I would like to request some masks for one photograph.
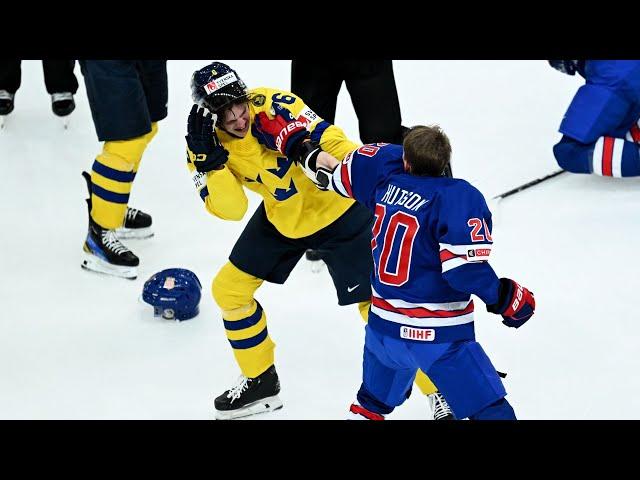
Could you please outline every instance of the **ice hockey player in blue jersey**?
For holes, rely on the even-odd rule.
[[[564,73],[574,76],[577,71],[587,82],[579,88],[562,120],[559,130],[564,136],[553,148],[555,157],[560,167],[574,173],[583,173],[614,177],[630,177],[640,175],[640,60],[549,60],[551,66]]]
[[[519,328],[534,314],[535,300],[531,292],[511,279],[498,277],[488,262],[492,247],[491,214],[482,194],[465,180],[444,176],[451,154],[450,141],[438,126],[418,126],[411,129],[401,145],[376,143],[363,146],[347,155],[341,163],[318,147],[303,159],[302,168],[317,186],[357,200],[373,211],[375,216],[371,245],[374,262],[371,309],[366,332],[363,365],[363,381],[355,402],[350,406],[350,416],[360,419],[382,419],[406,400],[418,367],[431,377],[451,406],[456,418],[485,419],[516,419],[513,409],[505,398],[506,392],[499,376],[485,352],[475,338],[473,293],[484,302],[488,311],[502,316],[505,326]]]

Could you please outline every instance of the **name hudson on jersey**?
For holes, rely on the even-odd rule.
[[[387,191],[380,201],[392,205],[399,205],[413,211],[417,211],[421,207],[429,201],[429,200],[423,198],[418,194],[400,188],[392,184],[389,184]]]

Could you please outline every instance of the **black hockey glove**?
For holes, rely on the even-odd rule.
[[[578,60],[548,60],[549,64],[555,69],[565,74],[573,76],[577,72],[582,75],[584,67],[584,61]]]
[[[213,120],[210,113],[204,114],[205,109],[197,107],[199,105],[193,105],[188,120],[186,140],[188,148],[188,161],[194,164],[197,171],[201,173],[206,173],[218,168],[228,161],[229,152],[222,145],[213,128]]]

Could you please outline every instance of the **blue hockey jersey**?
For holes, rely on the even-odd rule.
[[[387,335],[415,341],[448,342],[474,338],[473,317],[474,305],[470,294],[475,294],[487,304],[497,303],[499,280],[488,261],[492,246],[491,227],[491,214],[481,193],[466,181],[453,178],[416,176],[405,173],[402,158],[403,146],[377,143],[363,146],[348,155],[332,174],[332,189],[342,195],[353,198],[366,205],[375,215],[371,244],[374,263],[372,278],[372,302],[368,325]]]

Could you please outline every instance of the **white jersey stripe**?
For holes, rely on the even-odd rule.
[[[461,316],[440,318],[431,317],[425,318],[414,318],[394,312],[388,311],[371,304],[371,312],[385,320],[399,324],[420,327],[439,327],[460,325],[469,323],[474,321],[474,316],[473,312]]]
[[[440,251],[447,250],[455,254],[460,255],[467,255],[469,250],[484,249],[491,249],[493,244],[489,243],[480,243],[465,245],[454,245],[443,243],[439,243]]]
[[[342,196],[349,198],[349,196],[342,182],[341,177],[341,169],[339,164],[333,171],[332,180],[332,189],[337,193]]]
[[[621,172],[622,154],[624,146],[624,139],[617,138],[614,142],[613,152],[612,167],[612,176],[615,177],[621,178],[622,176]]]
[[[385,299],[377,293],[375,289],[372,286],[372,295],[377,298],[382,299],[391,305],[396,308],[424,308],[430,310],[444,310],[446,311],[463,310],[468,306],[472,299],[465,301],[442,303],[411,303],[398,299]]]
[[[442,273],[444,273],[448,271],[466,264],[469,263],[466,259],[460,258],[452,258],[442,263]]]

